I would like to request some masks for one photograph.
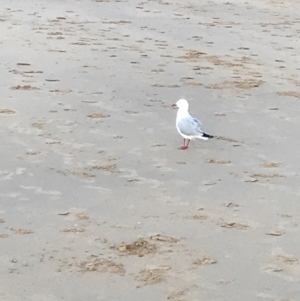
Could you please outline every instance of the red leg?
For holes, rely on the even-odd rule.
[[[188,139],[184,139],[184,142],[183,146],[180,147],[181,150],[184,150],[188,148],[189,140]],[[186,142],[185,141],[188,140],[187,144],[186,146]]]

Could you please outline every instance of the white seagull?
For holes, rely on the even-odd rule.
[[[202,127],[202,123],[198,120],[190,115],[188,111],[189,107],[188,101],[184,99],[179,99],[176,103],[171,106],[173,107],[177,107],[178,109],[176,120],[176,126],[177,130],[179,133],[184,139],[184,145],[179,148],[183,150],[187,149],[189,144],[190,140],[195,140],[196,138],[200,139],[207,140],[214,137],[203,132]]]

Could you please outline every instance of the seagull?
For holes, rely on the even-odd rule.
[[[189,105],[188,101],[184,99],[181,99],[171,106],[178,108],[178,110],[176,120],[176,126],[177,130],[179,133],[184,139],[183,145],[179,148],[183,150],[187,149],[189,144],[190,140],[195,140],[196,138],[204,140],[207,140],[214,137],[203,132],[202,127],[202,123],[198,120],[190,115],[188,111],[189,107]]]

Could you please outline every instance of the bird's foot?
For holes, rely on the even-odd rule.
[[[185,150],[189,147],[185,145],[182,146],[178,149],[183,150]]]

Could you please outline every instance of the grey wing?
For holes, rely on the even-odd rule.
[[[178,127],[181,133],[188,136],[197,136],[203,134],[202,127],[202,125],[200,121],[194,118],[190,117],[185,117],[178,123]]]

